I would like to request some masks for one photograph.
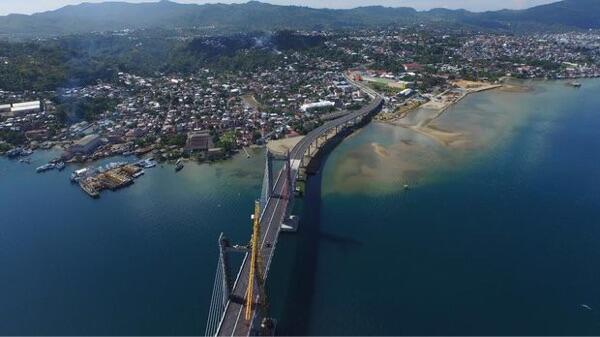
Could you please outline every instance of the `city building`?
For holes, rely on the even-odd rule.
[[[91,134],[84,137],[74,142],[74,144],[69,147],[68,152],[74,155],[79,154],[85,155],[93,153],[98,147],[102,145],[103,142],[100,136],[95,134]]]
[[[208,131],[197,131],[193,132],[189,132],[184,150],[189,153],[196,152],[206,152],[213,147],[212,137]]]
[[[8,117],[18,117],[33,113],[36,113],[42,111],[42,105],[40,101],[31,101],[27,102],[8,104],[4,104],[0,105],[0,112],[3,116]]]
[[[304,112],[310,112],[315,110],[331,108],[335,107],[335,103],[330,101],[321,101],[313,103],[303,104],[300,109]]]

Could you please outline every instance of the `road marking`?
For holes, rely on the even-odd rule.
[[[235,324],[232,331],[231,336],[235,336],[235,332],[241,315],[242,309],[243,311],[243,307],[244,306],[240,305],[240,309],[237,316]]]

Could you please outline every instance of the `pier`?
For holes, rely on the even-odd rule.
[[[138,177],[142,169],[134,165],[127,164],[90,176],[83,178],[79,181],[79,185],[86,194],[93,198],[97,198],[100,196],[100,192],[107,189],[114,191],[130,185],[134,183],[134,178]]]

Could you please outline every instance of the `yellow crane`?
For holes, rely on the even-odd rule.
[[[251,246],[251,261],[248,284],[246,295],[246,306],[245,317],[246,321],[252,320],[252,315],[254,304],[255,290],[255,286],[259,287],[259,293],[261,285],[260,283],[262,279],[260,276],[259,262],[260,258],[260,201],[255,201],[255,208],[253,220],[253,230],[250,244]],[[259,285],[255,285],[255,280],[259,281]]]

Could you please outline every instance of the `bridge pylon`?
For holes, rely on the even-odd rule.
[[[253,314],[256,306],[261,304],[265,300],[264,295],[264,279],[261,273],[261,264],[262,264],[260,236],[260,204],[257,200],[255,204],[255,211],[253,217],[253,229],[251,241],[249,246],[250,250],[250,268],[246,295],[245,318],[246,322],[250,322],[253,318]]]

